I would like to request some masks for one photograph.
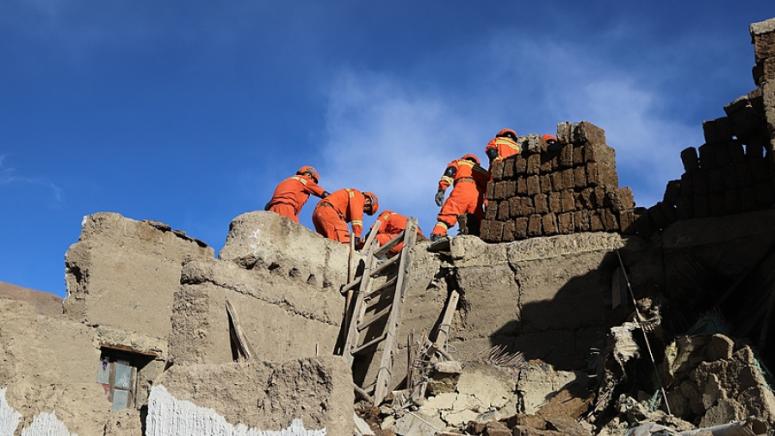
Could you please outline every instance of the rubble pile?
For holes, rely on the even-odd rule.
[[[522,140],[523,153],[492,164],[492,178],[487,188],[487,209],[480,230],[482,239],[489,242],[507,242],[534,237],[581,232],[634,232],[633,197],[629,188],[619,188],[615,162],[615,150],[606,144],[604,130],[588,122],[558,124],[557,142],[550,145],[545,139],[532,135]]]

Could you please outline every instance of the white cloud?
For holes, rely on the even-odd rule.
[[[332,189],[349,186],[378,192],[385,207],[419,217],[426,231],[433,225],[438,208],[432,203],[437,181],[447,162],[463,153],[475,152],[482,158],[484,145],[495,130],[508,125],[522,132],[544,133],[539,130],[564,120],[593,122],[606,130],[609,144],[616,148],[620,180],[631,183],[639,205],[650,206],[660,199],[667,181],[681,175],[679,151],[687,145],[698,145],[702,139],[700,126],[687,126],[658,111],[673,95],[662,94],[655,82],[639,80],[642,73],[623,70],[605,60],[592,57],[569,46],[517,43],[502,39],[485,45],[482,50],[470,53],[471,62],[487,62],[487,68],[482,69],[480,92],[466,95],[450,85],[446,94],[416,85],[417,80],[403,81],[396,76],[368,71],[344,70],[330,88],[322,166],[325,185]],[[488,58],[498,58],[498,63],[489,62]]]
[[[49,190],[55,202],[60,203],[64,202],[64,192],[61,187],[46,178],[38,177],[29,177],[18,174],[15,168],[9,167],[5,164],[7,155],[0,155],[0,186],[18,184],[39,186]]]

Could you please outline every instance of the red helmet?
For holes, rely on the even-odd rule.
[[[369,215],[373,215],[377,212],[379,208],[378,198],[375,193],[369,192],[364,192],[363,195],[371,201],[371,209],[368,213]]]
[[[509,137],[514,140],[516,141],[517,139],[517,132],[513,130],[508,128],[504,128],[499,131],[496,135],[496,137]]]
[[[461,159],[464,160],[469,160],[474,162],[478,165],[480,165],[480,161],[478,157],[475,155],[470,153],[463,155]]]
[[[302,175],[306,173],[310,175],[315,181],[317,184],[318,180],[319,182],[320,176],[318,172],[314,167],[310,166],[303,166],[297,171],[296,175]]]

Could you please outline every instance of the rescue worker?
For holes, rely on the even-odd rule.
[[[513,129],[503,128],[496,135],[486,146],[485,151],[489,159],[490,167],[494,162],[499,161],[522,152],[521,148],[517,142],[518,138],[517,134]],[[552,146],[556,141],[556,136],[549,134],[543,134],[542,139]]]
[[[330,239],[344,243],[350,243],[350,238],[347,223],[351,223],[356,245],[360,246],[363,227],[363,214],[373,215],[378,209],[378,197],[372,192],[361,192],[355,189],[341,189],[327,196],[317,204],[312,216],[313,223],[318,233]]]
[[[317,170],[311,166],[302,166],[295,175],[288,178],[279,183],[274,192],[272,198],[265,207],[265,210],[272,211],[278,214],[289,218],[298,223],[298,215],[311,194],[321,198],[328,196],[328,192],[318,185],[320,176]]]
[[[405,230],[408,224],[408,217],[389,210],[386,210],[380,214],[377,220],[379,226],[377,229],[376,239],[380,246],[387,244]],[[399,254],[405,244],[401,241],[388,251],[388,256],[393,256]],[[418,225],[417,230],[418,240],[422,241],[426,239]]]
[[[431,240],[436,240],[446,236],[449,228],[454,226],[458,220],[458,216],[466,214],[470,216],[469,222],[472,228],[477,228],[483,216],[484,195],[489,177],[489,173],[481,167],[479,159],[474,154],[467,154],[449,163],[438,185],[438,189],[435,199],[437,205],[443,205],[437,218],[437,222],[432,232]],[[445,191],[450,185],[454,187],[448,199],[444,202]]]

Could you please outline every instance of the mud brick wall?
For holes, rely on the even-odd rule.
[[[722,216],[772,208],[775,201],[775,98],[775,19],[751,25],[751,33],[754,46],[756,67],[752,70],[757,88],[725,106],[726,116],[703,123],[705,145],[685,148],[680,155],[685,172],[680,179],[668,182],[662,201],[646,210],[639,223],[644,234],[665,229],[676,220]]]
[[[535,135],[521,139],[523,152],[519,155],[494,163],[491,168],[491,179],[487,189],[487,206],[480,233],[481,238],[488,242],[507,242],[534,237],[594,231],[633,232],[635,219],[633,197],[629,188],[619,188],[613,148],[607,146],[604,130],[588,122],[572,123],[565,122],[558,124],[556,144],[550,145]]]

